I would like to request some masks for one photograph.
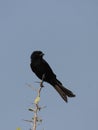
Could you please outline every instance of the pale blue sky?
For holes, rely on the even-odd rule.
[[[27,109],[30,107],[35,96],[35,92],[26,86],[26,83],[32,84],[34,86],[39,86],[34,81],[39,81],[37,77],[32,73],[29,65],[30,63],[30,56],[33,50],[42,50],[45,54],[45,58],[49,63],[53,69],[57,76],[59,80],[76,94],[76,98],[70,99],[68,103],[66,104],[49,84],[44,83],[46,87],[42,90],[41,99],[41,104],[47,106],[47,108],[41,111],[40,115],[43,119],[42,125],[38,126],[38,129],[43,129],[48,130],[52,129],[57,130],[97,130],[98,128],[98,87],[98,0],[57,0],[1,0],[0,3],[0,123],[0,130],[15,130],[17,127],[21,127],[22,130],[29,130],[30,124],[22,121],[22,119],[30,119],[33,115]]]

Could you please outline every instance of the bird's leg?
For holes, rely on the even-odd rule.
[[[42,79],[40,83],[40,87],[44,87],[43,84],[45,76],[45,74],[43,74],[42,77]]]

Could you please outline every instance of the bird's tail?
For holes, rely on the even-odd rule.
[[[56,90],[64,100],[65,101],[67,102],[68,101],[67,97],[75,97],[75,93],[74,95],[73,92],[69,90],[62,85],[60,81],[56,80],[55,84],[52,84]]]

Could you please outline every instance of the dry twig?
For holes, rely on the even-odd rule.
[[[42,122],[42,118],[41,120],[38,116],[38,111],[42,109],[43,108],[45,107],[39,107],[40,96],[41,90],[44,86],[43,87],[44,78],[45,74],[43,74],[42,81],[40,83],[40,87],[37,92],[37,96],[34,101],[34,105],[35,105],[34,109],[30,108],[29,107],[29,111],[32,111],[34,113],[34,117],[32,118],[33,126],[31,129],[32,130],[36,130],[37,124],[37,122]]]

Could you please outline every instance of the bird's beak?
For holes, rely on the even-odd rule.
[[[44,56],[44,53],[41,53],[40,56]]]

